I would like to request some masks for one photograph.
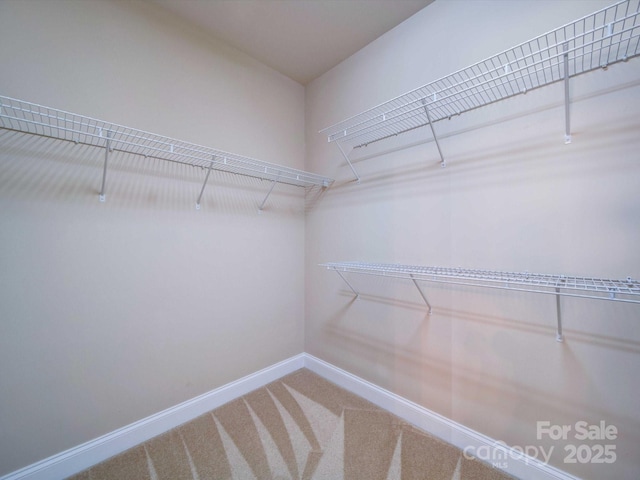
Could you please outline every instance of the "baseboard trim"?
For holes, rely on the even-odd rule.
[[[0,480],[46,480],[66,478],[169,430],[282,377],[305,366],[305,354],[299,354],[218,388],[90,441],[3,476]]]
[[[304,366],[322,377],[392,413],[423,430],[450,443],[463,450],[474,452],[479,448],[488,453],[488,457],[501,464],[506,472],[523,480],[579,480],[578,478],[508,446],[423,407],[320,359],[304,353]]]

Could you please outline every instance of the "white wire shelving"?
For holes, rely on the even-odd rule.
[[[418,282],[426,282],[488,288],[555,295],[557,312],[557,341],[563,341],[560,297],[565,296],[640,304],[640,281],[629,278],[622,280],[530,273],[492,271],[471,269],[372,263],[354,262],[333,262],[320,265],[337,273],[357,298],[360,294],[349,281],[345,274],[361,274],[411,280],[419,291],[431,314],[432,308]]]
[[[115,151],[133,154],[202,168],[207,172],[196,205],[199,210],[203,193],[212,169],[271,181],[270,190],[258,208],[262,210],[275,185],[280,183],[303,187],[327,187],[333,182],[331,178],[195,144],[127,127],[5,96],[0,96],[0,127],[6,129],[87,145],[105,148],[105,155],[100,200],[105,201],[106,180],[109,155]]]
[[[564,81],[565,121],[565,143],[571,143],[569,100],[569,78],[598,69],[605,69],[612,64],[625,61],[640,54],[640,0],[623,0],[456,72],[434,81],[324,129],[319,133],[326,134],[329,142],[335,142],[359,183],[360,179],[348,156],[355,149],[429,125],[439,153],[442,167],[445,162],[433,124],[439,121],[557,82]]]

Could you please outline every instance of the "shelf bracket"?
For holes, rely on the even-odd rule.
[[[259,212],[263,212],[262,211],[266,202],[273,190],[278,181],[278,179],[279,177],[272,181],[272,184],[267,194],[262,202],[259,207]]]
[[[336,272],[342,279],[347,285],[354,294],[357,299],[359,296],[359,294],[345,277],[339,270],[335,269]]]
[[[109,129],[106,133],[105,156],[103,170],[103,174],[100,193],[99,194],[99,201],[104,203],[106,201],[106,197],[105,193],[107,170],[108,164],[109,154],[111,150],[111,139],[112,133]]]
[[[198,198],[196,204],[196,209],[199,210],[201,209],[201,200],[206,186],[215,160],[215,156],[213,156],[209,166]]]
[[[426,297],[426,296],[422,290],[419,286],[416,280],[413,275],[412,273],[410,276],[415,286],[419,292],[428,307],[428,314],[431,315],[432,313],[432,308]]]
[[[560,342],[564,341],[562,329],[561,303],[560,288],[555,288],[556,295],[556,302],[557,322],[557,326],[556,341]]]
[[[337,142],[335,142],[344,158],[348,164],[356,178],[356,181],[359,185],[361,181],[360,177],[351,162],[347,155],[344,151],[339,142],[335,141]]]
[[[563,54],[564,72],[564,83],[565,117],[565,144],[570,144],[572,140],[571,137],[570,114],[569,97],[569,65],[568,44],[564,42],[563,46],[564,56]]]
[[[422,101],[427,119],[437,148],[440,156],[441,162],[441,167],[445,167],[446,163],[441,150],[437,136],[434,129],[429,110],[426,103],[426,99],[423,98]]]

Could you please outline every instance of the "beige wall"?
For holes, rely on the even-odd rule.
[[[363,181],[358,186],[335,145],[328,144],[318,130],[609,4],[601,1],[437,1],[306,87],[307,167],[337,178],[335,184],[308,212],[306,224],[306,351],[489,436],[512,445],[554,447],[551,464],[584,478],[637,478],[640,423],[638,411],[640,356],[640,309],[637,305],[564,298],[562,303],[566,342],[555,342],[555,297],[503,291],[424,285],[435,312],[430,316],[412,284],[366,276],[349,277],[362,294],[356,301],[338,276],[317,266],[320,262],[352,260],[620,278],[640,278],[640,135],[640,59],[571,80],[572,145],[564,145],[563,85],[559,84],[436,124],[448,168],[440,168],[437,149],[426,129],[351,154]],[[536,439],[536,422],[545,420],[560,424],[606,421],[620,429],[616,445],[617,461],[612,465],[566,464],[564,446],[578,441],[556,442]]]
[[[199,212],[193,208],[205,175],[201,170],[115,154],[109,171],[106,204],[98,203],[103,154],[100,150],[2,131],[0,137],[0,431],[0,476],[130,423],[303,351],[304,279],[304,192],[296,187],[278,186],[260,216],[256,210],[269,188],[269,182],[213,172]],[[207,40],[202,34],[143,5],[129,1],[0,1],[0,93],[268,161],[299,168],[304,166],[304,88],[226,45]]]

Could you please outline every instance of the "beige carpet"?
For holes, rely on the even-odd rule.
[[[196,480],[220,479],[243,480],[342,480],[499,480],[513,478],[479,461],[466,459],[460,450],[421,431],[389,413],[325,380],[305,368],[280,379],[72,477],[72,480]]]

